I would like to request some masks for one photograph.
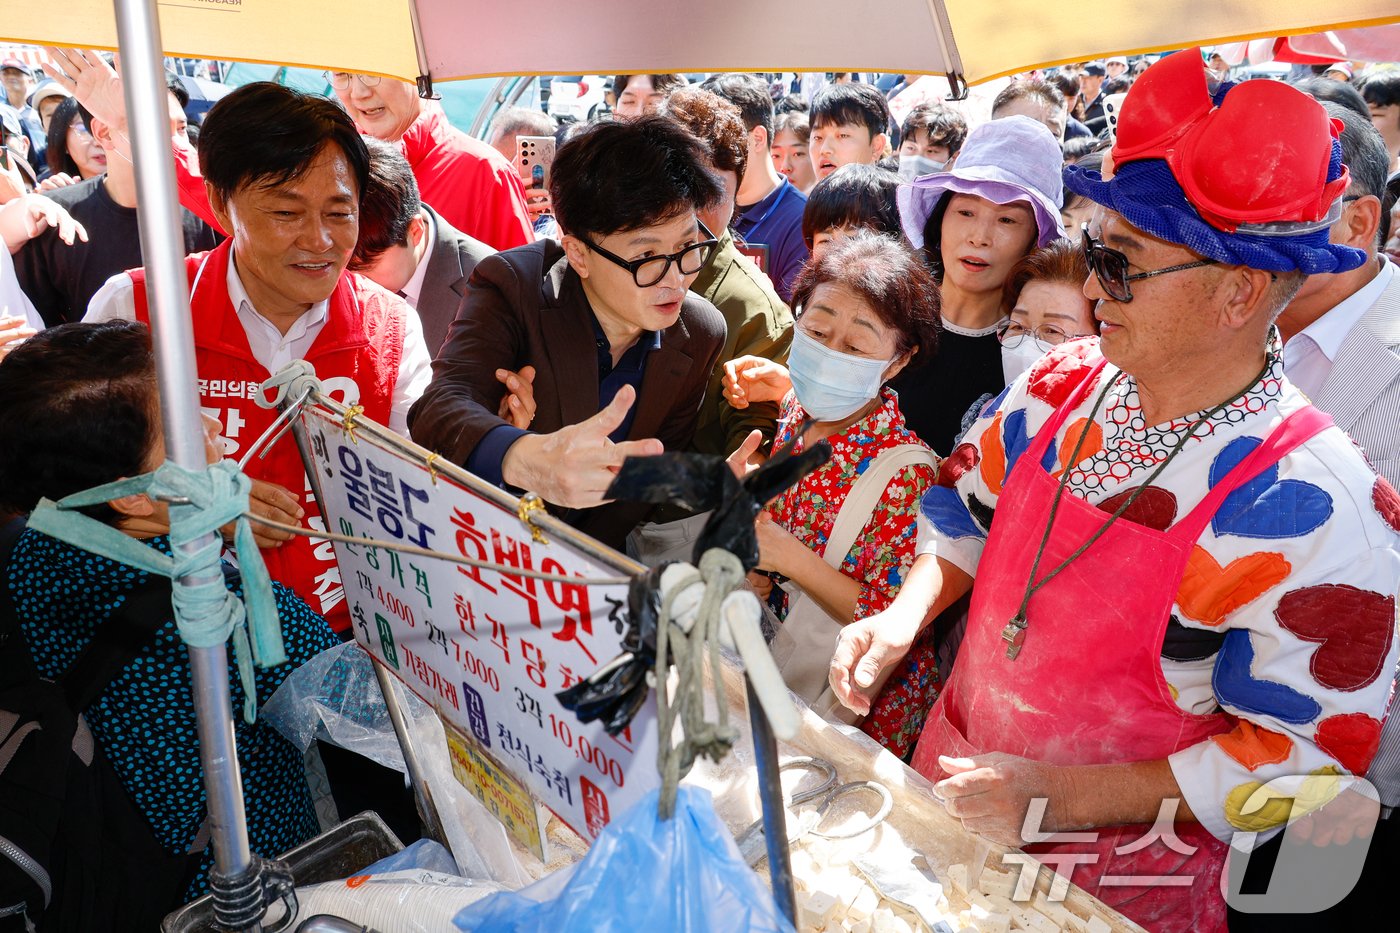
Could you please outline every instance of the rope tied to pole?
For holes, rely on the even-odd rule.
[[[28,526],[52,537],[110,559],[175,581],[172,598],[176,625],[184,642],[193,647],[211,647],[226,642],[232,635],[237,666],[244,691],[244,719],[251,724],[256,718],[256,694],[253,666],[270,667],[286,662],[279,615],[268,574],[246,516],[252,482],[231,461],[220,462],[194,472],[167,461],[151,473],[112,482],[55,501],[43,499],[31,514]],[[172,557],[167,556],[112,527],[73,510],[138,493],[170,503]],[[223,543],[217,529],[235,521],[234,543],[243,580],[244,597],[242,602],[226,588],[220,562]]]
[[[664,820],[673,815],[678,782],[689,772],[698,754],[716,762],[723,760],[739,737],[739,729],[729,724],[727,703],[720,671],[719,641],[723,619],[721,607],[725,597],[743,582],[746,573],[738,556],[714,547],[702,555],[698,570],[687,571],[663,597],[657,633],[655,680],[658,728],[658,768],[662,781],[659,811]],[[704,665],[707,655],[710,663],[717,715],[714,723],[705,718]],[[668,690],[670,667],[677,671],[674,691]],[[681,740],[674,740],[674,727],[678,719],[681,725]],[[696,607],[696,584],[704,587]]]

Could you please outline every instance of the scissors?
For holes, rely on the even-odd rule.
[[[785,801],[785,809],[795,811],[799,805],[818,800],[815,807],[801,812],[795,831],[789,836],[788,845],[793,845],[808,835],[829,839],[853,838],[873,829],[886,819],[893,807],[892,795],[884,785],[874,781],[859,781],[838,785],[836,768],[829,762],[815,757],[804,756],[790,759],[780,765],[779,772],[790,770],[809,770],[822,774],[822,780],[817,786],[793,795]],[[817,828],[833,803],[842,796],[861,791],[871,791],[881,796],[881,805],[876,813],[853,827],[832,831],[824,831]],[[766,839],[761,819],[751,824],[736,840],[742,856],[750,867],[755,867],[767,857]]]

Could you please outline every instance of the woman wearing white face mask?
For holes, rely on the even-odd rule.
[[[1053,347],[1068,340],[1098,334],[1098,326],[1093,314],[1093,304],[1084,294],[1083,287],[1089,273],[1082,248],[1067,239],[1058,239],[1025,257],[1011,270],[1003,289],[1003,308],[1007,318],[998,328],[997,335],[1001,345],[1004,376],[1008,386]]]
[[[919,495],[934,481],[936,457],[904,424],[896,393],[885,384],[917,357],[930,354],[936,344],[937,290],[921,261],[895,240],[864,231],[833,245],[805,268],[794,286],[794,302],[804,309],[794,328],[794,338],[787,368],[756,358],[742,358],[726,366],[726,395],[737,408],[761,400],[784,399],[775,448],[797,435],[800,448],[825,438],[833,447],[832,459],[774,500],[757,521],[761,570],[777,574],[788,592],[785,621],[772,647],[789,686],[823,714],[841,711],[825,682],[839,627],[877,611],[892,600],[912,559]],[[905,743],[917,737],[924,713],[936,697],[938,679],[931,659],[911,655],[912,666],[890,680],[889,700],[873,710],[865,728],[880,741]],[[769,578],[758,573],[753,582],[761,591],[769,587]]]

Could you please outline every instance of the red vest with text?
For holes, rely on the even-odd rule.
[[[221,421],[227,457],[238,459],[271,424],[278,412],[260,407],[255,400],[261,383],[272,375],[252,354],[248,338],[231,302],[226,284],[232,240],[210,252],[186,256],[201,408]],[[365,278],[346,272],[330,296],[326,323],[305,355],[329,393],[346,380],[354,382],[367,418],[387,425],[403,347],[407,304]],[[262,549],[271,578],[291,588],[339,632],[349,629],[350,619],[332,542],[299,536],[279,547]],[[250,477],[280,484],[300,496],[308,525],[320,528],[320,517],[293,438],[289,432],[261,456],[255,455],[243,468]],[[144,269],[128,271],[134,285],[136,320],[149,323]]]

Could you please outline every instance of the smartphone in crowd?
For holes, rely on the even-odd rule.
[[[517,141],[517,168],[522,180],[529,178],[528,188],[549,189],[550,171],[555,156],[556,146],[555,139],[551,136],[518,136]]]

